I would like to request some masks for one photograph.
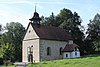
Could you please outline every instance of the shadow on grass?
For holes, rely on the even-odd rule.
[[[40,63],[33,63],[33,65],[38,65]]]
[[[100,54],[92,54],[88,55],[85,55],[80,58],[83,58],[93,57],[97,57],[100,56]]]
[[[63,63],[65,64],[69,64],[69,62],[65,62],[67,63]]]
[[[43,63],[41,64],[49,64],[45,62]]]

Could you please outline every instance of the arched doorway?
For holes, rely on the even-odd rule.
[[[27,47],[27,53],[28,55],[27,54],[28,58],[28,62],[34,63],[33,62],[33,46],[29,47]]]
[[[33,63],[33,56],[34,55],[30,54],[28,56],[28,62],[29,62]]]

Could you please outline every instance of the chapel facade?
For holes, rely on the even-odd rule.
[[[80,55],[79,46],[74,43],[73,44],[73,40],[70,34],[65,31],[64,29],[57,27],[42,25],[40,24],[41,18],[40,18],[38,13],[37,13],[35,9],[34,16],[30,19],[28,19],[32,22],[29,22],[26,33],[23,40],[22,51],[22,62],[38,62],[45,61],[54,60],[68,58],[73,58],[80,57]]]

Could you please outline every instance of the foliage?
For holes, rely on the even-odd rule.
[[[70,33],[72,35],[74,42],[75,43],[80,46],[81,52],[85,51],[84,50],[83,48],[84,44],[83,39],[84,39],[84,35],[83,30],[84,32],[83,28],[82,30],[83,26],[81,26],[81,23],[82,21],[79,15],[77,14],[79,13],[73,12],[75,13],[70,12],[72,11],[68,9],[63,8],[65,9],[62,9],[58,15],[56,16],[52,13],[53,14],[48,17],[44,18],[43,19],[42,21],[44,22],[41,24],[51,26],[60,27],[66,30],[66,32]]]
[[[56,20],[54,13],[52,11],[52,15],[51,15],[48,17],[44,18],[42,15],[41,19],[42,17],[42,24],[45,25],[52,26],[56,26],[55,18]]]
[[[44,67],[99,67],[100,65],[100,55],[88,55],[81,58],[71,59],[55,60],[53,61],[48,61],[37,63],[30,64],[28,67],[39,67],[37,66]]]
[[[2,25],[0,25],[0,38],[1,40],[2,30]],[[1,41],[0,40],[0,42],[1,42]]]
[[[96,51],[94,50],[100,51],[99,48],[100,50],[100,15],[98,14],[97,13],[92,21],[91,19],[89,25],[88,23],[87,36],[86,41],[88,41],[88,44],[85,45],[92,45],[90,48],[92,47],[93,48],[92,51]],[[91,49],[88,48],[88,49],[91,53]]]
[[[0,65],[4,64],[3,63],[3,59],[1,57],[0,59]]]
[[[0,25],[0,32],[2,28],[2,25]]]
[[[15,55],[14,56],[16,61],[21,61],[21,56],[22,52],[21,54],[22,48],[22,43],[23,35],[25,31],[25,29],[21,24],[17,22],[18,23],[10,22],[12,23],[8,23],[6,26],[7,30],[8,30],[7,34],[8,40],[9,38],[8,42],[12,43],[13,46],[15,50],[14,49]]]
[[[4,60],[8,60],[9,59],[14,62],[15,61],[21,61],[21,56],[22,52],[21,54],[22,50],[22,43],[23,35],[25,31],[25,29],[20,23],[16,22],[10,22],[12,23],[7,23],[5,28],[7,28],[5,29],[9,31],[7,32],[6,32],[2,35],[0,41],[1,39],[1,47],[0,48],[2,48],[1,51],[2,54],[0,55]]]

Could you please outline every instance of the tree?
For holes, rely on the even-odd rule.
[[[2,25],[0,25],[0,46],[1,44],[2,41],[1,41],[2,29]]]
[[[74,13],[71,18],[68,19],[68,24],[70,25],[65,25],[69,27],[65,30],[68,30],[72,36],[73,38],[74,43],[75,43],[80,46],[80,50],[83,55],[84,51],[84,39],[85,37],[83,32],[85,31],[80,29],[84,26],[81,26],[82,21],[81,20],[80,15],[79,17],[78,13],[74,12]]]
[[[63,29],[68,19],[71,18],[72,14],[73,13],[69,10],[64,8],[64,9],[60,11],[60,12],[56,17],[52,11],[52,14],[50,16],[43,19],[45,21],[41,23],[44,25],[53,26],[58,27],[62,27]]]
[[[5,28],[8,30],[8,32],[6,32],[2,35],[2,45],[5,45],[6,46],[8,45],[8,48],[5,50],[3,58],[5,59],[6,58],[7,59],[9,57],[10,58],[11,57],[12,58],[12,57],[15,57],[13,58],[13,61],[21,61],[21,57],[22,55],[21,54],[22,54],[22,39],[23,39],[23,35],[25,31],[25,28],[19,23],[18,22],[11,22],[11,23],[7,23]],[[12,56],[10,54],[12,52],[13,53]],[[12,48],[14,48],[12,49]],[[11,52],[10,52],[11,51]],[[10,52],[10,53],[9,52]]]
[[[9,60],[13,61],[14,57],[13,54],[14,56],[14,49],[12,45],[12,44],[7,43],[4,45],[2,45],[3,53],[3,59],[5,60]]]
[[[11,44],[7,43],[7,39],[6,38],[8,37],[5,37],[5,32],[4,27],[3,29],[1,25],[1,29],[0,42],[0,57],[1,59],[0,60],[3,64],[3,60],[11,60],[11,62],[14,58],[13,53],[14,55],[14,51],[12,50],[14,50]],[[3,30],[3,34],[2,32]]]
[[[62,28],[66,30],[66,32],[69,32],[72,36],[75,43],[80,46],[81,52],[85,51],[84,50],[83,48],[84,44],[83,39],[84,39],[84,35],[83,30],[80,29],[83,28],[81,25],[82,20],[81,19],[79,15],[77,15],[79,14],[75,12],[73,13],[70,11],[72,10],[66,9],[65,8],[59,11],[61,12],[56,16],[54,16],[53,12],[52,15],[51,15],[46,19],[44,20],[47,21],[43,23],[49,26],[61,27]]]
[[[0,25],[0,36],[2,33],[2,25]]]
[[[57,22],[59,26],[57,27],[60,27],[64,29],[66,29],[67,32],[68,28],[68,27],[71,27],[68,25],[70,25],[68,20],[71,19],[73,14],[72,14],[71,10],[67,9],[63,8],[65,9],[60,10],[60,12],[56,17],[56,22]]]
[[[100,45],[100,15],[98,14],[96,14],[93,20],[90,20],[90,24],[89,22],[87,32],[87,36],[86,40],[87,40],[91,43],[88,45],[92,45],[93,49],[91,50],[95,51],[96,50],[99,51]],[[90,52],[92,51],[90,50],[89,50]],[[99,50],[97,50],[97,49],[98,49]]]
[[[2,25],[0,25],[0,32],[2,28]]]
[[[0,24],[0,46],[1,44],[1,28],[2,26]]]
[[[55,16],[53,12],[52,11],[52,15],[49,15],[51,16],[44,18],[42,15],[42,24],[45,25],[52,26],[56,26],[55,20]]]

